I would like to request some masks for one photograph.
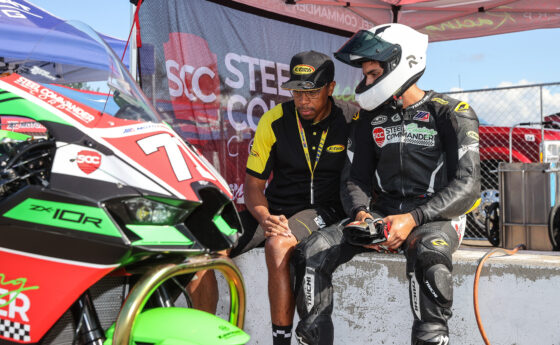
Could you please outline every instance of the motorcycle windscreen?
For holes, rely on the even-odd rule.
[[[202,201],[192,187],[193,183],[212,184],[230,198],[232,195],[226,182],[196,149],[186,143],[168,126],[154,118],[149,122],[141,121],[146,115],[137,108],[121,99],[109,106],[105,105],[103,109],[118,108],[114,116],[104,113],[81,102],[101,97],[106,99],[108,104],[112,104],[108,100],[114,99],[108,94],[104,95],[81,91],[67,87],[48,87],[15,74],[0,79],[0,87],[8,91],[15,96],[27,101],[29,107],[41,109],[40,116],[35,115],[40,122],[45,122],[45,127],[50,122],[69,125],[73,130],[77,129],[110,150],[123,161],[130,162],[133,168],[147,176],[176,197],[193,201]],[[58,133],[62,142],[64,133],[59,129]],[[69,98],[69,94],[75,98]]]

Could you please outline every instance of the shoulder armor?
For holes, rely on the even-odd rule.
[[[474,111],[467,102],[455,99],[447,95],[441,94],[435,94],[431,101],[437,103],[438,107],[442,107],[447,108],[450,112],[455,114],[455,116],[458,116],[471,119],[477,119],[476,115]]]

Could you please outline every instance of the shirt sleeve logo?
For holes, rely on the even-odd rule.
[[[336,144],[338,145],[332,145],[328,147],[327,146],[327,151],[331,153],[336,153],[344,151],[345,147],[346,146],[342,145]]]
[[[259,155],[258,152],[253,149],[251,149],[250,152],[250,156],[255,157],[257,157],[258,159]]]

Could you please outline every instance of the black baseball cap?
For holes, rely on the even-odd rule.
[[[334,80],[334,63],[327,55],[314,51],[304,51],[293,56],[290,63],[290,79],[281,85],[282,89],[295,90],[309,90],[318,89],[331,82]]]

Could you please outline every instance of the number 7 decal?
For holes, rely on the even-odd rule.
[[[192,175],[180,149],[174,138],[168,133],[161,133],[136,141],[145,154],[148,155],[158,151],[159,147],[163,147],[166,153],[174,173],[179,181],[187,180],[192,178]],[[204,174],[202,171],[206,172],[195,162],[198,171],[205,177],[208,177],[208,173]]]

